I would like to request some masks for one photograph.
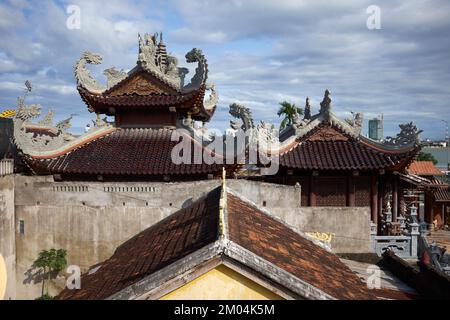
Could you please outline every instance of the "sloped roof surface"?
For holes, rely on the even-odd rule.
[[[408,169],[408,172],[412,174],[420,175],[425,176],[442,176],[443,174],[433,163],[432,161],[415,161],[413,162],[412,162]]]
[[[203,161],[199,164],[195,164],[192,158],[192,164],[176,164],[172,161],[171,152],[178,141],[171,141],[172,129],[132,128],[126,128],[116,130],[109,134],[91,142],[85,144],[70,152],[58,157],[44,160],[30,159],[30,165],[37,172],[49,172],[53,174],[76,174],[131,175],[188,175],[216,173],[221,171],[223,165],[215,164],[207,164]]]
[[[177,212],[127,241],[117,249],[111,258],[100,264],[100,268],[93,273],[82,275],[82,290],[63,290],[57,298],[62,299],[103,299],[115,294],[145,277],[167,266],[205,246],[214,242],[219,238],[219,205],[223,187],[218,187],[188,207]],[[226,199],[227,228],[229,236],[229,240],[248,250],[253,254],[269,262],[336,299],[375,299],[360,279],[335,255],[315,244],[275,218],[264,212],[249,202],[237,196],[233,193],[227,192]]]

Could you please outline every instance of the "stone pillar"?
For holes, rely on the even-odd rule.
[[[413,205],[411,208],[411,218],[413,222],[410,225],[411,245],[411,256],[416,258],[417,256],[418,258],[418,238],[420,234],[419,229],[419,224],[417,218],[417,209],[418,208]]]
[[[375,223],[371,222],[370,225],[370,247],[373,253],[376,253],[376,241],[375,237],[377,236],[377,226]]]

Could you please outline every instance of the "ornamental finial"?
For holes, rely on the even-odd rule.
[[[306,120],[310,120],[311,118],[311,108],[310,101],[309,97],[306,97],[305,107],[304,112],[304,119]]]
[[[330,109],[331,111],[331,103],[332,101],[330,97],[331,93],[328,89],[326,89],[324,95],[323,101],[320,104],[321,107],[320,112],[322,114],[329,115]]]

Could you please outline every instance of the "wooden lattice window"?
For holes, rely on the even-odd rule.
[[[370,200],[371,190],[371,177],[360,176],[354,178],[355,190],[355,206],[360,207],[365,207],[370,206],[371,198]]]
[[[347,200],[347,182],[346,177],[317,177],[314,182],[315,184],[314,188],[316,191],[316,206],[322,206],[345,207]]]

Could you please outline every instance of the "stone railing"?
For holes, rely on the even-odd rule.
[[[371,222],[371,243],[372,251],[380,256],[386,251],[389,250],[393,252],[398,256],[402,258],[412,259],[418,257],[418,239],[420,235],[419,228],[419,224],[417,218],[417,209],[414,205],[410,209],[410,215],[408,219],[407,218],[400,216],[396,225],[392,221],[392,214],[389,204],[387,211],[383,216],[381,230],[389,234],[386,235],[377,235],[377,226]],[[391,226],[395,226],[396,235],[390,235],[388,231],[393,227]]]
[[[420,236],[418,240],[418,256],[422,263],[430,265],[434,267],[438,271],[446,274],[450,277],[450,255],[445,254],[445,250],[441,249],[434,241],[430,244],[428,242],[426,238],[427,230],[427,223],[421,224]]]
[[[3,159],[1,160],[0,161],[0,176],[4,176],[6,175],[13,174],[14,172],[14,160],[12,159]]]

